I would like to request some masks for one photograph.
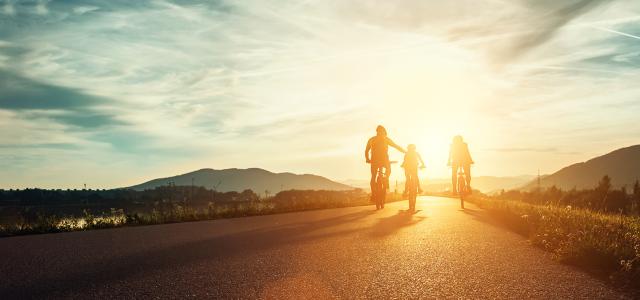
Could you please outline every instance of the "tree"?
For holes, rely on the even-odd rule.
[[[637,213],[635,214],[640,214],[640,182],[637,180],[636,180],[633,187],[633,191],[632,200],[634,208],[634,211]]]
[[[606,205],[607,199],[607,197],[611,188],[611,178],[607,175],[605,175],[599,182],[598,186],[596,188],[596,193],[600,199],[600,209],[604,209]]]
[[[610,190],[606,197],[605,211],[625,213],[629,211],[630,206],[630,198],[626,191],[625,187],[620,188],[622,189],[616,190]]]

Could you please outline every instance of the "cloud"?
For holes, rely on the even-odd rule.
[[[0,109],[20,111],[30,118],[49,118],[63,124],[84,128],[92,128],[105,126],[124,125],[125,123],[112,114],[100,111],[97,107],[108,105],[111,101],[105,98],[86,94],[76,89],[57,86],[42,83],[15,75],[5,71],[0,71]],[[52,110],[56,113],[46,113]]]
[[[517,145],[527,145],[531,136],[539,139],[539,148],[496,148],[489,140],[473,147],[524,156],[533,153],[550,156],[583,144],[594,131],[585,131],[574,137],[567,133],[595,120],[611,125],[596,134],[603,136],[625,127],[635,129],[629,108],[613,121],[598,113],[604,105],[633,101],[638,92],[633,81],[639,61],[636,39],[618,33],[596,30],[591,25],[637,36],[633,5],[612,1],[373,1],[317,1],[295,2],[273,1],[87,1],[57,1],[3,2],[15,6],[16,17],[3,17],[0,37],[0,142],[22,148],[0,148],[3,155],[38,155],[38,164],[57,167],[57,161],[72,162],[77,152],[95,153],[97,162],[112,161],[170,169],[199,168],[213,164],[258,164],[301,169],[307,157],[317,157],[328,148],[333,153],[361,152],[357,139],[379,121],[411,132],[406,139],[448,139],[449,127],[471,133],[503,135]],[[305,173],[325,171],[335,177],[339,168],[317,164]],[[459,108],[462,122],[449,122],[446,115]],[[60,147],[51,152],[51,145],[78,144],[81,150]],[[294,164],[285,161],[292,157],[300,158]],[[76,163],[76,167],[89,168],[90,164]],[[283,150],[292,155],[274,157]],[[36,15],[37,6],[48,13]],[[123,173],[132,173],[132,168],[122,167]],[[616,113],[612,105],[606,112]]]
[[[79,146],[77,144],[67,143],[40,143],[22,144],[18,144],[14,143],[12,144],[0,144],[0,148],[7,149],[13,149],[17,150],[30,148],[33,149],[53,149],[72,150],[79,149]]]
[[[49,8],[48,10],[47,3],[51,0],[38,0],[38,1],[35,7],[35,13],[39,15],[45,15],[49,13]]]
[[[73,12],[80,15],[90,12],[95,11],[99,9],[99,7],[93,6],[79,6],[73,8]]]
[[[511,1],[480,1],[465,0],[452,2],[432,1],[409,1],[370,2],[356,1],[343,1],[339,3],[340,15],[371,25],[390,30],[404,31],[420,35],[425,34],[442,36],[461,45],[475,49],[482,48],[495,64],[505,64],[516,59],[551,40],[559,31],[573,20],[603,5],[614,1],[604,0],[579,0],[557,1],[552,0],[534,1],[523,0]]]
[[[12,1],[6,1],[2,7],[2,13],[9,16],[13,16],[16,15],[16,11]]]
[[[577,17],[600,5],[611,1],[595,0],[576,0],[572,1],[541,1],[533,2],[532,6],[532,18],[533,22],[524,22],[529,26],[535,24],[534,30],[514,40],[504,53],[510,57],[516,57],[548,41],[564,26]]]
[[[557,153],[559,149],[553,147],[547,148],[525,147],[509,147],[507,148],[498,148],[488,149],[489,151],[504,152],[538,152],[547,153],[545,152]]]
[[[0,108],[16,110],[25,109],[73,109],[89,107],[107,101],[102,98],[85,94],[75,89],[56,86],[39,82],[29,79],[4,71],[0,71]]]

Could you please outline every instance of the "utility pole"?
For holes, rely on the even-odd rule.
[[[538,193],[539,192],[541,191],[541,182],[540,173],[540,169],[538,168],[537,184]]]

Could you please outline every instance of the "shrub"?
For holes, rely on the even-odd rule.
[[[577,209],[570,206],[562,207],[554,205],[535,205],[518,201],[500,200],[486,198],[480,199],[473,199],[481,207],[486,209],[489,214],[513,230],[528,237],[533,244],[553,253],[555,258],[566,263],[582,267],[591,271],[607,275],[616,282],[630,285],[636,288],[640,288],[640,218],[635,216],[615,215],[609,215],[584,209]]]

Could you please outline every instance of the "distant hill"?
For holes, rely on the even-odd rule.
[[[604,175],[608,175],[612,180],[612,185],[618,188],[624,185],[628,186],[632,186],[636,179],[640,179],[640,144],[628,147],[619,149],[604,155],[589,160],[585,162],[578,163],[571,165],[541,179],[540,187],[549,187],[554,185],[562,189],[570,189],[574,188],[581,189],[591,188],[595,187]],[[522,188],[529,189],[537,187],[537,181],[534,180]]]
[[[519,176],[506,177],[488,176],[480,176],[472,178],[472,187],[484,193],[489,193],[503,189],[507,190],[520,187],[529,182],[535,177],[531,175],[523,175]],[[437,178],[435,179],[431,179],[421,180],[422,186],[427,192],[438,192],[450,190],[451,186],[451,178]],[[341,181],[348,185],[365,189],[369,189],[369,180],[356,180],[352,179]],[[399,190],[403,189],[404,181],[399,181]],[[395,182],[391,184],[392,191],[393,190]]]
[[[471,185],[473,189],[489,194],[503,189],[507,190],[517,188],[531,181],[535,177],[531,175],[522,175],[518,176],[507,177],[489,176],[484,176],[472,177]],[[447,191],[451,189],[451,178],[446,179],[441,179],[424,181],[423,188],[430,192],[436,192]]]
[[[246,189],[250,189],[257,193],[262,193],[266,190],[274,194],[282,190],[298,189],[303,190],[350,190],[354,187],[332,181],[324,177],[308,174],[299,175],[291,173],[274,173],[260,168],[238,169],[234,168],[221,170],[205,169],[171,177],[156,179],[137,185],[129,187],[130,189],[139,190],[151,189],[172,183],[178,186],[190,186],[193,180],[194,186],[201,186],[210,189],[215,188],[219,191],[225,192],[230,191],[242,191]]]

